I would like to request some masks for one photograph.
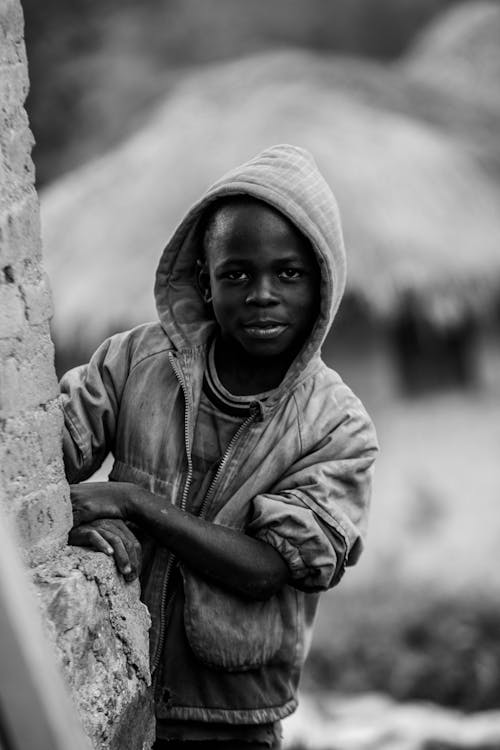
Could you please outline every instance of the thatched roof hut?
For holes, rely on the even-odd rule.
[[[447,88],[462,92],[462,96],[479,101],[484,100],[485,105],[498,108],[500,104],[500,3],[496,0],[475,0],[456,5],[441,15],[427,28],[420,33],[406,57],[414,72],[441,84]]]
[[[261,56],[217,66],[186,78],[140,132],[108,155],[72,173],[44,191],[42,198],[42,218],[46,263],[52,280],[55,302],[54,333],[60,345],[90,348],[111,330],[124,328],[155,316],[152,291],[154,269],[163,245],[185,210],[201,191],[225,170],[274,142],[292,142],[310,149],[339,199],[350,260],[349,291],[371,314],[393,320],[409,294],[424,315],[440,326],[465,315],[485,316],[500,299],[500,188],[459,144],[425,123],[369,103],[385,85],[377,66],[295,52]],[[358,82],[358,95],[349,95],[338,80]]]
[[[475,0],[453,6],[419,35],[404,61],[402,71],[413,94],[413,110],[415,114],[444,127],[450,132],[461,137],[470,144],[486,164],[500,173],[500,3],[495,0]]]

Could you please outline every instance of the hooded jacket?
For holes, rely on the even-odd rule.
[[[273,146],[217,181],[189,211],[166,246],[158,265],[155,292],[159,320],[105,340],[87,365],[66,373],[61,383],[65,419],[64,452],[67,475],[71,482],[82,481],[96,470],[110,450],[115,458],[110,480],[134,482],[190,511],[191,451],[208,345],[216,329],[196,285],[196,262],[202,255],[198,222],[210,203],[226,196],[244,194],[263,200],[289,218],[310,241],[321,271],[319,315],[311,333],[280,384],[264,402],[254,401],[250,414],[227,447],[205,498],[196,504],[207,520],[243,531],[273,545],[288,563],[291,583],[266,601],[250,601],[209,583],[176,561],[165,548],[150,543],[141,589],[152,616],[151,641],[152,667],[156,672],[156,697],[158,718],[236,723],[270,723],[294,711],[299,677],[307,653],[319,592],[338,583],[346,565],[353,565],[361,553],[370,495],[371,469],[377,449],[374,427],[361,403],[320,357],[321,347],[341,301],[345,285],[346,261],[338,209],[333,195],[309,154],[299,147]]]

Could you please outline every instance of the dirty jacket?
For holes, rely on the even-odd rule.
[[[91,476],[111,450],[115,460],[109,480],[132,482],[190,511],[191,451],[208,345],[216,329],[196,286],[196,260],[202,256],[199,219],[210,203],[227,195],[248,194],[269,203],[290,219],[310,241],[321,271],[319,316],[312,332],[278,388],[263,402],[256,401],[227,447],[205,497],[195,502],[206,519],[250,534],[274,546],[289,565],[290,581],[279,593],[264,601],[250,601],[216,586],[179,563],[165,549],[151,542],[141,589],[152,616],[151,643],[152,667],[157,676],[156,695],[158,718],[165,719],[267,724],[294,711],[299,677],[306,656],[319,593],[338,582],[346,566],[356,563],[363,545],[370,494],[371,469],[377,448],[373,426],[363,406],[337,374],[323,363],[319,352],[338,308],[345,285],[346,261],[336,201],[307,151],[290,146],[270,148],[216,182],[190,210],[165,248],[157,272],[155,290],[159,322],[144,325],[105,340],[87,365],[68,372],[61,383],[65,419],[64,452],[68,479],[75,483]]]

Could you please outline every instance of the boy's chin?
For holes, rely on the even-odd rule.
[[[222,341],[229,347],[228,354],[233,357],[254,358],[261,360],[281,358],[284,361],[291,361],[296,355],[301,348],[303,343],[302,339],[298,342],[286,335],[268,339],[242,335],[225,335],[222,333]]]
[[[276,340],[264,341],[254,340],[252,341],[239,342],[241,347],[247,356],[261,359],[282,357],[284,359],[293,358],[297,350],[296,347],[291,346],[286,342],[281,342]]]

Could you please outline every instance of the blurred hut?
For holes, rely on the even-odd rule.
[[[478,373],[474,334],[497,316],[500,294],[500,186],[456,139],[450,140],[443,131],[403,113],[373,105],[373,99],[391,87],[396,74],[371,64],[298,52],[282,52],[215,66],[184,78],[145,128],[106,156],[62,178],[42,193],[42,219],[46,262],[53,287],[56,311],[53,324],[61,369],[85,357],[105,335],[155,317],[152,288],[155,266],[162,248],[183,213],[209,183],[227,169],[274,142],[292,142],[310,149],[339,199],[350,264],[348,294],[325,352],[367,400],[394,393],[399,381],[412,390],[427,385],[471,382]],[[493,359],[495,348],[490,341],[488,358]],[[407,95],[399,82],[401,97]]]
[[[495,0],[478,0],[460,4],[439,16],[436,21],[419,34],[405,59],[403,69],[412,88],[415,113],[447,129],[450,134],[462,138],[476,153],[488,169],[500,176],[500,15],[500,3]]]

